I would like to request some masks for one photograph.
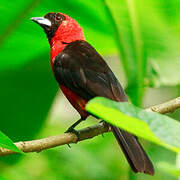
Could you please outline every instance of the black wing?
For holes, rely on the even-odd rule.
[[[127,98],[120,84],[111,70],[103,59],[91,45],[85,41],[74,41],[66,46],[64,50],[60,53],[58,55],[54,60],[53,69],[56,80],[61,84],[65,86],[78,95],[84,99],[89,100],[96,96],[108,97],[107,98],[118,101],[127,101]]]

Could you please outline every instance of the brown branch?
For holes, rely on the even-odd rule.
[[[107,124],[103,123],[99,123],[99,124],[89,127],[83,129],[78,131],[78,136],[72,133],[65,133],[60,135],[52,136],[45,138],[37,140],[27,141],[14,143],[21,151],[28,153],[26,152],[39,152],[46,149],[52,148],[58,146],[64,145],[65,144],[76,143],[83,140],[92,138],[100,134],[106,133],[106,132],[110,131],[110,129]],[[180,108],[180,97],[177,98],[159,105],[153,106],[145,110],[149,111],[152,111],[164,114],[165,113],[172,112],[177,109]],[[10,150],[2,148],[0,148],[0,156],[4,156],[10,154],[14,154],[17,153]],[[79,136],[79,140],[78,138]]]
[[[152,111],[157,112],[163,114],[167,113],[172,112],[177,109],[180,108],[180,97],[179,97],[177,98],[176,98],[167,102],[157,105],[151,107],[146,110],[148,111]]]
[[[22,151],[26,153],[29,152],[39,152],[43,150],[63,145],[72,143],[76,143],[83,140],[92,138],[100,134],[106,133],[106,132],[110,131],[110,130],[107,124],[103,123],[99,123],[99,124],[89,127],[83,129],[78,131],[78,136],[72,133],[65,133],[60,135],[52,136],[45,138],[36,140],[20,142],[15,143],[16,146]],[[0,156],[4,156],[10,154],[14,154],[17,153],[10,150],[2,148],[0,148]],[[79,140],[78,138],[79,136]]]

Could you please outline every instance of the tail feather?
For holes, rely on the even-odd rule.
[[[147,174],[154,175],[154,168],[151,161],[150,160],[142,147],[139,142],[137,138],[131,134],[116,127],[111,125],[112,131],[121,148],[127,159],[130,166],[135,173],[140,172],[146,173]]]

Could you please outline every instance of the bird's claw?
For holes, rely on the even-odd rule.
[[[72,133],[76,135],[77,137],[77,143],[79,140],[79,132],[74,129],[74,128],[71,127],[69,128],[64,132],[67,133]],[[69,143],[68,146],[70,147]]]
[[[68,147],[71,148],[70,144],[67,144]]]

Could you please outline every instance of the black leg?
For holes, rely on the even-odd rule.
[[[76,134],[76,135],[78,138],[79,140],[79,135],[78,130],[77,132],[74,128],[83,121],[86,119],[82,118],[80,119],[70,126],[65,132],[66,133],[72,133]],[[68,147],[71,148],[71,147],[68,143]]]
[[[102,120],[101,119],[99,123],[104,125],[108,125],[108,126],[110,125],[106,122]],[[104,138],[104,133],[102,133],[102,137]]]
[[[75,132],[74,128],[83,121],[86,120],[82,118],[80,119],[73,124],[65,131],[66,133],[69,132],[73,132],[74,133]]]

